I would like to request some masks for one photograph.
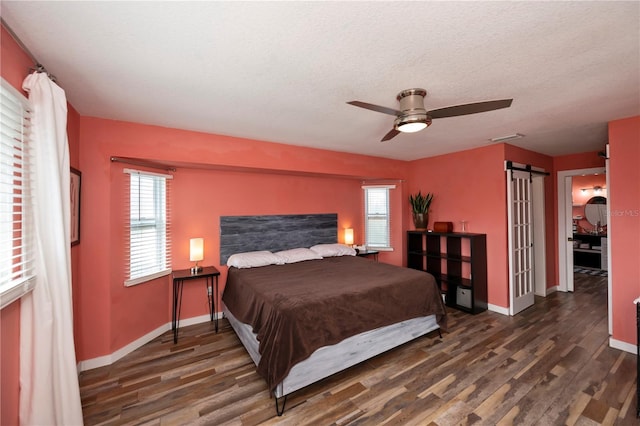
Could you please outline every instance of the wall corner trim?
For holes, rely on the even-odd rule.
[[[509,309],[501,306],[490,304],[488,304],[488,309],[489,311],[498,313],[504,315],[509,316]]]
[[[609,339],[609,346],[615,349],[617,349],[634,354],[637,354],[637,346],[634,344],[629,343],[615,339],[611,336]]]

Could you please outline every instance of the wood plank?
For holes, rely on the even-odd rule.
[[[424,336],[302,389],[289,396],[283,417],[275,416],[274,401],[251,359],[226,320],[220,322],[220,332],[216,334],[209,322],[182,328],[179,345],[173,345],[171,332],[166,333],[110,366],[81,373],[80,384],[85,424],[147,424],[288,425],[311,424],[359,425],[530,424],[546,425],[567,424],[637,424],[635,392],[635,356],[608,347],[606,278],[577,275],[575,293],[554,293],[545,298],[537,297],[535,305],[513,318],[487,312],[473,316],[450,309],[449,330],[441,339],[434,333]]]

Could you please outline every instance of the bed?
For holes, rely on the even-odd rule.
[[[277,415],[283,414],[287,395],[310,384],[446,325],[446,311],[434,278],[425,272],[390,265],[351,255],[328,256],[282,264],[271,264],[255,267],[230,267],[223,295],[224,313],[275,397]],[[338,230],[334,227],[331,244],[325,239],[319,246],[333,246]],[[292,243],[280,237],[281,247]],[[221,220],[221,236],[225,232]],[[243,245],[236,245],[235,250]]]

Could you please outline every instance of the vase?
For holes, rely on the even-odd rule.
[[[428,225],[428,213],[413,213],[413,218],[415,227],[417,230],[426,229]]]

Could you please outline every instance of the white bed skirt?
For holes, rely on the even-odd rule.
[[[420,317],[361,333],[348,338],[336,344],[319,348],[308,358],[293,366],[286,378],[276,387],[275,395],[278,399],[306,386],[403,344],[439,328],[434,314],[429,316]],[[256,336],[250,325],[241,322],[230,313],[225,306],[224,313],[255,364],[258,365],[260,358]]]

